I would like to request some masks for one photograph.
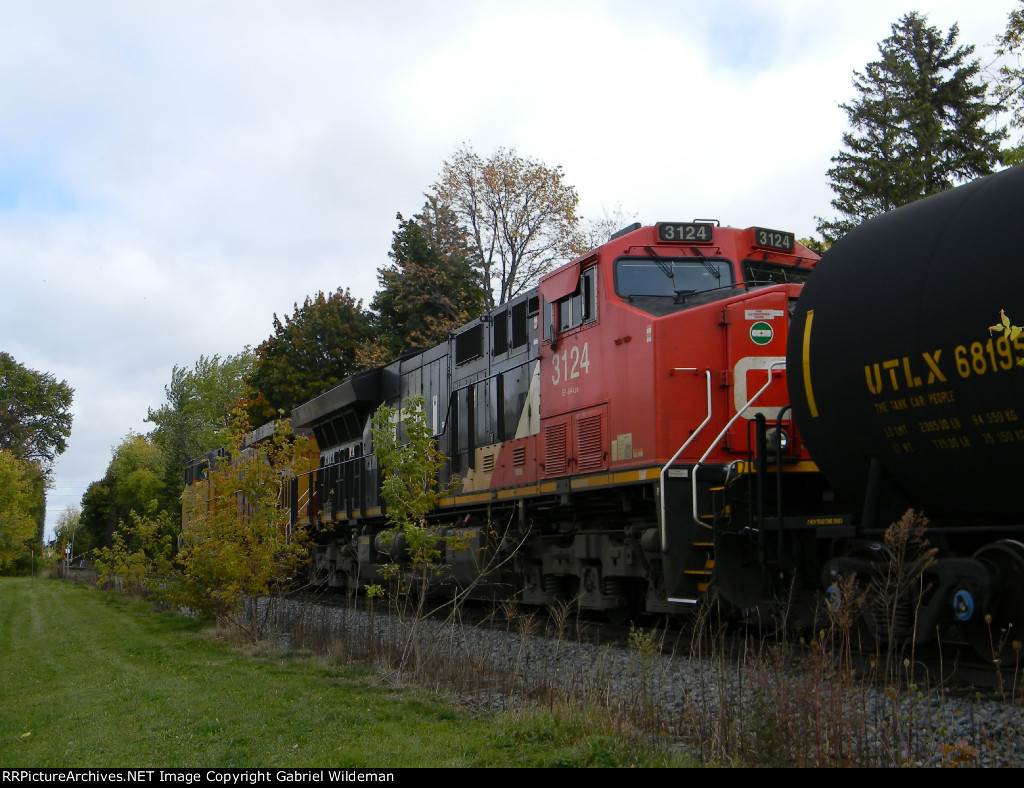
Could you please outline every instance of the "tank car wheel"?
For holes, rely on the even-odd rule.
[[[986,566],[990,574],[993,594],[992,600],[987,609],[976,614],[966,628],[967,638],[977,654],[984,660],[1011,663],[1017,658],[1013,646],[1014,641],[1024,641],[1024,544],[1015,540],[1006,539],[981,547],[973,556]],[[992,618],[986,623],[986,614]]]

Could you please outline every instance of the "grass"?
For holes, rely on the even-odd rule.
[[[0,578],[0,661],[5,673],[4,710],[0,717],[0,764],[6,767],[240,768],[333,767],[352,768],[461,767],[656,767],[697,765],[632,739],[587,710],[474,713],[443,695],[417,688],[383,685],[372,667],[334,664],[307,653],[244,651],[217,638],[189,618],[154,611],[148,605],[77,584],[39,578]]]
[[[791,633],[729,626],[716,614],[713,596],[701,607],[686,643],[678,642],[680,662],[656,659],[667,646],[667,629],[631,630],[629,668],[593,652],[588,660],[562,661],[561,647],[588,642],[588,626],[573,604],[554,610],[546,627],[531,612],[506,602],[492,612],[508,637],[506,647],[492,650],[458,636],[459,626],[410,626],[409,611],[395,609],[374,627],[374,608],[348,621],[344,609],[267,598],[247,609],[261,630],[279,646],[238,646],[240,640],[202,629],[190,619],[154,613],[148,604],[76,584],[0,578],[0,658],[8,671],[12,712],[0,719],[0,765],[290,767],[648,767],[701,765],[675,749],[712,764],[754,767],[1020,766],[1016,752],[1003,747],[1020,728],[1019,662],[1009,665],[1001,715],[936,727],[925,724],[947,703],[943,683],[919,665],[912,646],[879,643],[867,663],[852,659],[865,622],[890,632],[919,594],[931,547],[918,538],[924,525],[909,514],[885,536],[891,562],[881,562],[869,578],[844,578],[838,602],[823,610],[823,627],[792,645]],[[681,704],[654,691],[667,676],[661,672],[691,671]],[[559,646],[533,655],[529,636],[543,629]],[[410,660],[411,633],[420,635]]]

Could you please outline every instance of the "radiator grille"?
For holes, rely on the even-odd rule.
[[[579,471],[585,472],[602,469],[604,463],[602,416],[600,412],[580,418],[577,423],[577,451]]]
[[[567,469],[566,422],[547,426],[545,430],[545,467],[546,475],[551,476],[564,475]]]

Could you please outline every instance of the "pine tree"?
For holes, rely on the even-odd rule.
[[[379,289],[372,302],[377,341],[359,357],[365,363],[387,363],[411,348],[424,348],[443,342],[451,331],[479,315],[485,308],[485,296],[480,276],[471,264],[464,231],[459,227],[454,213],[435,197],[430,197],[420,214],[407,221],[398,213],[399,228],[393,235],[390,264],[378,270]]]
[[[1021,55],[1024,50],[1024,0],[1021,5],[1009,14],[1006,31],[998,38],[996,54],[1004,59],[1003,63],[999,68],[995,91],[1001,109],[1010,113],[1010,125],[1017,129],[1024,129],[1024,69],[1021,65]],[[1024,163],[1024,141],[1018,140],[1017,145],[1003,152],[1003,163],[1008,166]]]
[[[945,36],[936,28],[928,26],[926,18],[913,11],[892,25],[892,34],[879,45],[881,59],[868,64],[863,73],[854,71],[853,83],[859,97],[843,106],[852,129],[843,135],[844,150],[831,159],[834,165],[828,172],[836,197],[830,203],[842,216],[831,221],[818,217],[817,231],[831,243],[866,219],[990,172],[1000,160],[1000,144],[1006,135],[1005,130],[987,131],[986,122],[997,108],[986,101],[986,83],[979,81],[980,63],[970,59],[974,46],[957,46],[958,26],[954,24]]]

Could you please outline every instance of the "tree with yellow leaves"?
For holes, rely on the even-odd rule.
[[[182,548],[177,556],[181,568],[182,603],[236,629],[253,642],[263,635],[263,622],[254,603],[261,596],[284,590],[301,572],[308,554],[306,533],[291,522],[284,490],[297,475],[311,470],[314,460],[306,438],[294,438],[287,419],[277,423],[271,436],[252,442],[245,416],[236,411],[233,426],[229,427],[226,458],[212,469],[206,482],[186,488],[183,503],[187,523],[182,535]]]
[[[39,470],[30,462],[18,459],[10,450],[0,450],[0,571],[4,571],[23,556],[27,557],[36,536],[36,521],[33,515],[34,481],[39,475]]]

